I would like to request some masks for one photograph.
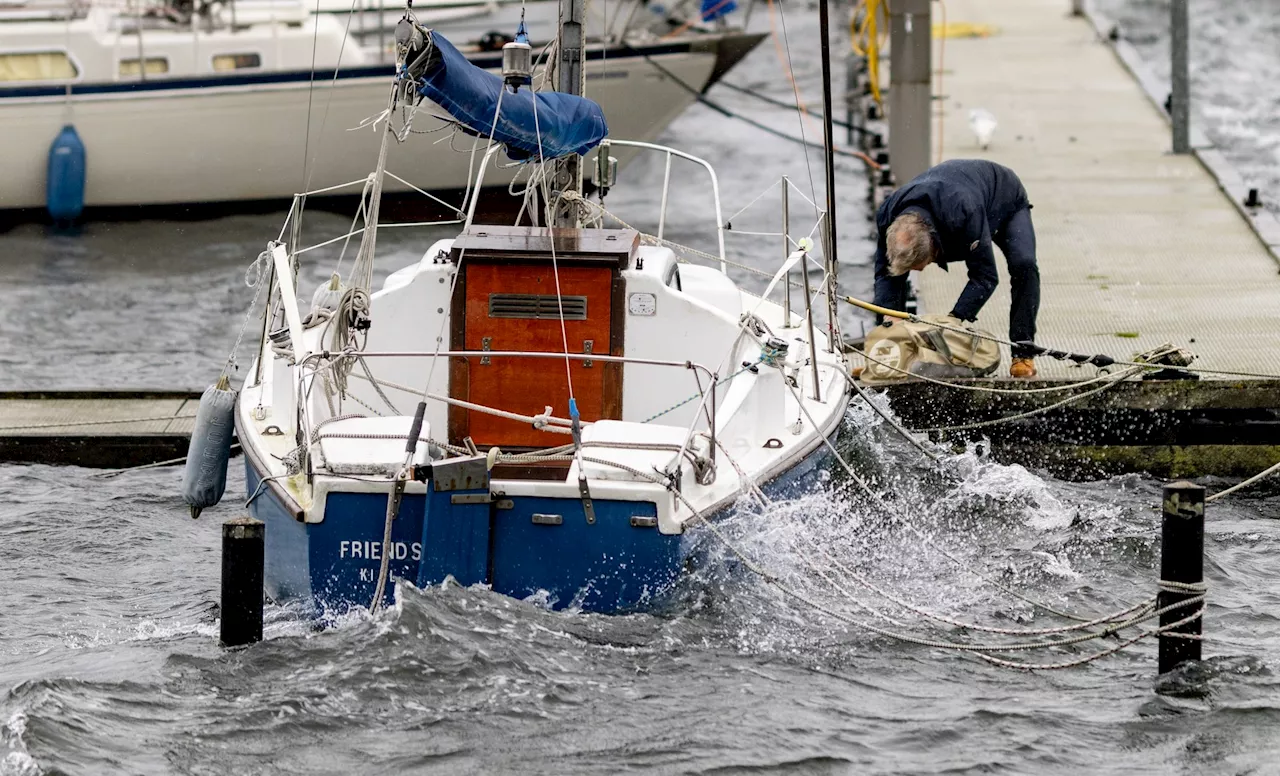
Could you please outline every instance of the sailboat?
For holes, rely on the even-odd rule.
[[[835,321],[814,324],[834,281],[832,249],[820,262],[811,238],[786,234],[787,251],[759,242],[760,258],[783,254],[762,295],[751,294],[728,276],[718,178],[709,163],[674,148],[610,137],[601,105],[582,95],[581,0],[563,0],[555,73],[536,77],[522,27],[505,51],[502,77],[474,66],[439,32],[421,27],[409,11],[396,28],[397,64],[386,121],[428,103],[441,108],[484,148],[472,192],[503,151],[527,173],[522,215],[512,224],[478,222],[473,197],[457,236],[427,245],[421,257],[372,287],[383,164],[370,176],[361,211],[365,217],[354,268],[315,289],[298,289],[300,201],[261,258],[269,291],[256,358],[238,394],[222,386],[207,393],[224,399],[244,453],[249,513],[265,523],[265,587],[274,601],[301,601],[320,617],[392,604],[397,580],[420,587],[454,582],[557,608],[617,614],[657,607],[672,591],[690,560],[690,536],[703,522],[721,519],[754,493],[800,487],[819,472],[848,407],[851,388]],[[658,235],[646,235],[609,213],[607,194],[618,185],[615,152],[649,155],[665,166]],[[719,252],[704,254],[662,239],[673,163],[702,176],[713,215],[705,232]],[[414,135],[388,123],[379,160],[385,162],[388,146]],[[197,438],[191,458],[209,458]],[[532,88],[538,82],[559,84],[559,92]],[[584,194],[583,177],[592,180],[595,200]]]
[[[143,206],[290,201],[303,179],[329,196],[356,195],[360,189],[342,186],[364,178],[376,164],[379,135],[362,126],[385,105],[386,85],[392,69],[375,43],[392,36],[369,35],[363,48],[354,40],[364,17],[312,12],[316,3],[305,0],[243,0],[227,3],[161,3],[151,0],[20,6],[0,18],[0,223],[28,218],[20,213],[53,206],[50,189],[73,188],[75,203],[65,215],[74,219],[85,207],[106,214]],[[660,39],[638,24],[629,29],[624,25],[584,42],[589,79],[627,87],[601,93],[608,120],[628,137],[652,140],[763,37],[736,31],[686,31]],[[443,144],[422,143],[392,147],[390,162],[402,178],[455,202],[473,179],[469,157]],[[50,145],[71,130],[81,160],[68,180],[55,174],[50,160],[62,149]],[[498,71],[502,55],[469,36],[460,47],[474,66]],[[493,169],[485,180],[495,190],[507,186],[515,168]],[[402,180],[388,179],[384,191],[412,191]],[[426,2],[423,14],[442,13],[440,2]],[[297,168],[302,158],[314,159],[303,176]]]

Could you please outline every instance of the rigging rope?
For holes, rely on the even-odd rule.
[[[802,99],[799,87],[794,75],[794,70],[791,56],[789,36],[786,31],[785,14],[780,3],[775,7],[781,20],[782,34],[782,46],[779,45],[779,38],[774,22],[775,4],[774,0],[768,0],[770,31],[780,62],[791,85],[798,112],[797,117],[802,139],[808,145],[807,137],[805,135],[805,118],[808,112]],[[811,201],[815,210],[815,215],[819,214],[820,210],[816,203],[818,196],[811,161],[807,152],[804,156],[806,172],[810,186]],[[879,165],[863,153],[860,158],[874,169],[879,169]],[[833,157],[829,162],[834,164]],[[832,153],[837,150],[833,146]]]
[[[839,463],[848,476],[884,511],[891,514],[898,522],[943,556],[951,560],[961,569],[971,574],[984,583],[989,584],[1039,609],[1068,619],[1081,620],[1078,616],[1063,612],[1027,597],[1005,585],[973,570],[969,565],[938,545],[931,538],[912,523],[908,514],[894,508],[860,476],[837,450],[831,440],[819,432],[823,443]],[[805,417],[814,428],[818,426],[805,406],[795,387],[787,385]]]
[[[867,405],[903,437],[907,441],[914,446],[932,462],[939,463],[940,459],[934,452],[930,450],[913,434],[908,431],[893,415],[882,408],[868,396],[858,380],[854,379],[846,368],[838,367],[839,373],[854,390],[863,401]]]
[[[1206,503],[1214,501],[1251,485],[1271,475],[1280,470],[1280,461],[1265,470],[1235,485],[1206,497]]]
[[[645,53],[637,50],[624,43],[622,45],[630,52],[639,56],[678,86],[685,90],[698,102],[728,118],[733,118],[773,136],[817,150],[825,151],[825,147],[802,137],[798,138],[756,120],[730,110],[706,97],[701,91],[689,84]],[[867,155],[859,151],[839,147],[831,149],[833,154],[843,157],[855,159],[874,169],[880,169],[880,165]]]
[[[1096,388],[1069,396],[1050,405],[1015,414],[977,422],[932,428],[920,429],[925,433],[946,432],[978,429],[1023,419],[1046,413],[1070,404],[1101,393],[1115,386],[1141,371],[1139,367],[1130,369],[1120,373],[1111,380]]]
[[[820,112],[816,112],[801,103],[789,103],[761,92],[726,81],[720,80],[716,85],[756,99],[771,105],[788,110],[798,110],[815,121],[820,121],[825,118]],[[833,118],[832,122],[834,126],[864,135],[875,136],[881,134],[860,126],[848,123],[842,120]]]

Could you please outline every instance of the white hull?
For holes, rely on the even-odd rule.
[[[0,96],[0,209],[44,208],[48,147],[64,123],[73,123],[87,149],[86,207],[264,200],[291,197],[305,185],[300,172],[304,146],[315,165],[308,187],[313,190],[364,178],[377,161],[379,133],[352,129],[384,108],[391,79],[388,72],[368,75],[337,80],[318,74],[313,88],[302,73],[290,81],[212,85],[175,84],[176,88],[120,89],[77,86],[68,103],[64,96]],[[613,137],[651,141],[696,98],[640,56],[610,57],[606,62],[588,61],[588,94],[602,105]],[[391,148],[386,168],[424,190],[453,190],[467,187],[470,154],[416,136],[418,141]],[[710,50],[655,54],[651,58],[685,83],[701,89],[711,76],[717,58],[712,46]],[[506,184],[515,169],[491,170],[485,184]],[[431,129],[439,124],[423,111],[414,128]],[[459,133],[453,146],[469,150],[473,141]],[[387,191],[408,190],[404,185],[388,177]],[[309,124],[311,136],[303,142]]]

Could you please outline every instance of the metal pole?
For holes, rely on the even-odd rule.
[[[1164,486],[1161,540],[1161,588],[1157,598],[1157,608],[1163,608],[1201,595],[1203,580],[1203,555],[1205,488],[1188,482],[1177,482]],[[1170,635],[1161,634],[1158,638],[1159,646],[1158,670],[1161,675],[1172,670],[1182,662],[1201,659],[1201,641],[1197,638],[1182,638],[1173,634],[1201,635],[1202,619],[1198,618],[1170,630]],[[1160,625],[1162,629],[1194,614],[1204,604],[1192,604],[1160,614]]]
[[[807,252],[801,260],[802,272],[804,283],[806,302],[806,316],[813,381],[813,397],[815,401],[821,401],[816,345],[813,322],[812,296],[808,265],[807,261],[808,257]],[[823,0],[824,6],[827,0]]]
[[[1188,0],[1171,0],[1171,52],[1172,58],[1171,79],[1172,83],[1171,104],[1171,117],[1173,132],[1173,153],[1178,154],[1190,153],[1190,127],[1189,60],[1188,51],[1189,37],[1188,14]]]
[[[249,517],[239,517],[223,523],[220,641],[227,648],[262,641],[264,548],[265,530],[264,523]]]
[[[890,7],[891,34],[890,43],[889,150],[896,179],[905,183],[930,168],[932,108],[931,77],[931,0],[896,0]]]
[[[261,336],[258,348],[253,385],[259,387],[262,383],[264,364],[268,354],[267,337],[269,332],[270,316],[272,305],[272,294],[275,281],[274,262],[269,269],[266,279],[266,291],[262,323]]]
[[[559,25],[557,73],[557,88],[560,92],[576,95],[582,95],[584,74],[583,64],[584,46],[585,0],[559,0]],[[582,193],[581,160],[577,154],[570,154],[555,163],[555,172],[553,188],[559,191],[575,191]],[[561,201],[555,209],[552,226],[573,228],[578,226],[576,209]]]
[[[839,332],[838,318],[837,291],[834,263],[830,263],[828,267],[826,291],[828,322],[828,353],[836,353],[837,341],[841,339]],[[831,232],[832,226],[832,220],[825,214],[822,220],[822,234],[824,241],[824,252],[828,255],[834,251]]]
[[[141,81],[146,81],[146,61],[143,40],[143,22],[141,12],[141,0],[135,0],[134,5],[138,55],[139,77]]]
[[[789,179],[786,175],[781,178],[782,193],[781,191],[782,228],[784,247],[783,260],[785,261],[790,256],[791,250],[789,236]],[[791,273],[788,269],[784,283],[784,328],[790,328],[792,304],[791,297]]]
[[[1073,16],[1083,16],[1085,12],[1085,0],[1072,0],[1072,8],[1071,12]]]
[[[829,225],[829,240],[828,251],[825,255],[828,265],[829,280],[834,288],[836,267],[835,188],[832,91],[833,87],[831,68],[829,0],[820,0],[820,46],[822,61],[823,102],[823,122],[824,144],[826,155],[825,163],[826,183],[826,215]],[[809,274],[805,271],[806,281]],[[925,0],[927,9],[929,0]],[[817,387],[815,382],[815,399]],[[816,376],[816,362],[814,367]]]
[[[672,155],[668,152],[665,158],[665,163],[663,183],[658,230],[657,237],[660,242],[664,239],[665,221],[667,209],[670,176],[672,161]]]

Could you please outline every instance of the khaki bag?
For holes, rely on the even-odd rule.
[[[975,334],[990,336],[987,332],[975,329],[962,321],[947,315],[919,315],[920,322],[897,320],[880,325],[867,334],[863,350],[868,357],[860,380],[870,385],[903,380],[912,375],[935,378],[970,378],[986,376],[996,371],[1001,363],[998,344]],[[975,335],[930,326],[922,321],[930,321],[967,329]]]

